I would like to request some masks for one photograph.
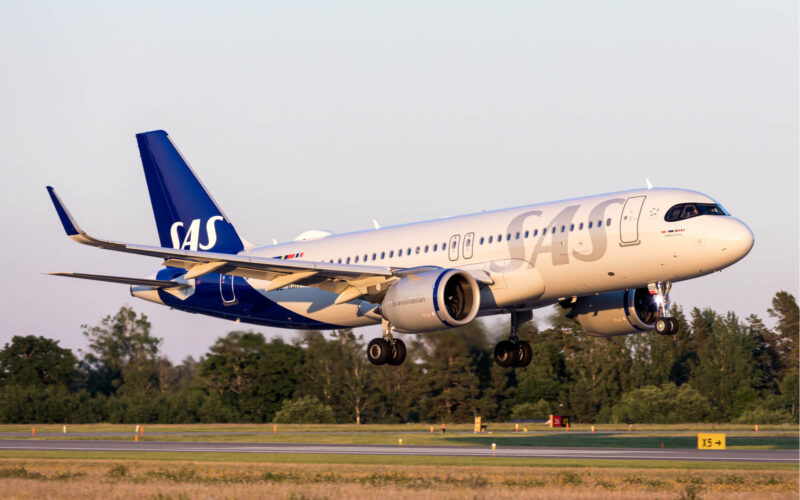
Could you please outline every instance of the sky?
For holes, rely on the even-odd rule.
[[[432,2],[50,2],[6,0],[0,3],[0,220],[4,277],[0,292],[0,346],[16,335],[44,335],[71,349],[86,349],[81,324],[94,325],[126,303],[149,317],[171,360],[204,354],[216,338],[240,327],[289,340],[296,332],[243,325],[177,311],[130,297],[127,286],[45,276],[45,272],[68,271],[140,277],[156,271],[158,260],[79,246],[66,238],[43,186],[53,184],[84,229],[100,238],[157,245],[157,236],[134,134],[145,130],[166,129],[238,230],[254,243],[288,240],[311,228],[342,232],[371,228],[373,217],[384,226],[478,211],[643,187],[647,177],[656,185],[689,188],[709,194],[754,231],[756,242],[750,255],[724,272],[673,285],[672,300],[686,308],[703,307],[765,317],[773,294],[783,288],[798,297],[799,160],[798,155],[798,5],[796,1]]]

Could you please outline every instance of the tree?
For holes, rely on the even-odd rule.
[[[778,320],[775,328],[777,335],[774,341],[774,348],[779,354],[781,361],[781,375],[798,368],[798,357],[800,345],[799,333],[800,329],[800,311],[795,297],[786,291],[778,291],[772,301],[772,307],[767,311],[770,316]]]
[[[253,332],[233,331],[226,336],[217,340],[201,364],[199,375],[202,385],[210,391],[219,395],[223,405],[227,407],[243,421],[267,422],[271,420],[283,400],[291,397],[298,384],[297,374],[295,366],[300,364],[303,357],[302,350],[298,347],[285,344],[279,339],[274,339],[268,344],[262,334]]]
[[[511,411],[511,419],[516,420],[545,419],[553,412],[552,407],[546,400],[542,399],[535,403],[523,403],[514,406]]]
[[[302,394],[315,396],[324,403],[331,406],[336,416],[337,421],[361,423],[368,408],[378,402],[375,379],[381,369],[369,363],[364,354],[363,337],[355,335],[351,329],[333,331],[330,341],[318,332],[307,332],[301,340],[306,346],[305,364],[297,368],[303,378],[309,381],[301,390]]]
[[[480,388],[480,380],[476,373],[476,358],[480,351],[479,342],[486,343],[485,336],[475,328],[481,328],[478,323],[443,332],[426,334],[425,339],[428,350],[423,355],[425,370],[420,382],[427,394],[422,404],[424,411],[424,418],[452,422],[461,422],[470,421],[475,416],[481,413]]]
[[[341,377],[340,381],[342,388],[340,393],[343,405],[352,409],[352,413],[356,424],[362,424],[362,414],[371,402],[369,396],[372,392],[375,367],[364,358],[362,336],[356,337],[351,328],[334,332],[334,338],[338,340],[338,345],[336,350],[340,357]]]
[[[798,420],[798,406],[800,403],[800,375],[796,369],[785,375],[780,385],[780,391],[784,401],[784,405],[795,422]]]
[[[572,382],[568,398],[570,413],[581,421],[593,422],[604,408],[609,409],[617,402],[625,390],[629,389],[631,366],[631,352],[623,337],[598,338],[594,337],[574,338],[565,359],[566,369]]]
[[[543,399],[552,403],[559,401],[567,383],[567,376],[564,358],[562,333],[552,329],[548,329],[531,337],[531,344],[533,355],[531,365],[519,371],[517,377],[519,381],[515,399],[518,404],[535,402]]]
[[[39,386],[58,385],[66,387],[70,385],[75,375],[77,360],[71,350],[59,347],[58,341],[39,336],[28,335],[28,336],[13,336],[11,343],[7,343],[0,353],[0,385]]]
[[[274,419],[274,423],[302,423],[311,424],[334,423],[334,413],[331,407],[322,403],[315,396],[305,396],[300,398],[283,401],[281,408],[276,413]]]
[[[759,396],[755,388],[759,382],[759,375],[756,370],[753,355],[755,348],[755,341],[748,334],[747,327],[739,321],[737,316],[731,312],[723,317],[708,309],[701,314],[705,318],[713,318],[707,335],[707,340],[698,351],[698,365],[691,384],[710,400],[729,418],[735,418]]]
[[[144,314],[139,315],[129,306],[123,306],[116,314],[106,316],[99,325],[91,327],[83,324],[84,334],[89,343],[89,351],[80,365],[85,374],[86,382],[91,392],[114,393],[127,381],[129,392],[147,390],[158,386],[156,363],[158,359],[158,352],[162,339],[150,335],[151,324]]]
[[[711,402],[688,384],[684,384],[679,388],[671,383],[666,383],[659,386],[647,386],[627,392],[611,410],[612,422],[662,423],[699,422],[707,421],[715,415]]]

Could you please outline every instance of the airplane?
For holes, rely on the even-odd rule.
[[[393,226],[341,234],[316,230],[304,232],[291,241],[258,247],[241,237],[166,133],[160,130],[136,135],[158,233],[160,247],[97,239],[82,230],[51,186],[46,187],[67,235],[80,244],[163,259],[159,270],[143,279],[78,273],[50,273],[61,276],[128,284],[132,296],[180,310],[259,325],[293,329],[340,329],[382,324],[382,335],[367,343],[367,360],[376,365],[401,365],[406,357],[406,346],[393,332],[417,334],[459,327],[486,315],[511,314],[509,338],[496,343],[494,361],[502,367],[525,367],[531,362],[532,346],[517,335],[521,326],[532,319],[532,309],[558,304],[569,309],[568,315],[591,336],[617,336],[653,330],[665,335],[678,333],[678,322],[669,315],[671,284],[716,272],[746,257],[755,242],[752,231],[709,196],[687,189],[658,188],[638,189]]]

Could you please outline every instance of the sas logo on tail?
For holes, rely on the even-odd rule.
[[[207,241],[204,245],[200,243],[200,229],[201,219],[194,219],[189,226],[182,241],[178,233],[178,229],[184,226],[184,223],[180,221],[174,223],[171,227],[170,232],[173,248],[182,250],[187,249],[192,251],[203,250],[209,250],[213,248],[217,241],[217,235],[215,227],[216,222],[224,220],[222,216],[217,215],[210,218],[206,223],[205,228],[207,235]]]

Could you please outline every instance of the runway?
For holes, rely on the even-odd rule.
[[[526,459],[539,458],[605,460],[642,460],[798,463],[800,458],[799,450],[707,450],[685,449],[536,447],[505,446],[492,451],[491,447],[461,446],[407,446],[322,444],[195,442],[146,441],[138,442],[129,441],[47,440],[29,440],[0,440],[0,450],[28,450],[85,452],[89,451],[112,452],[168,452],[199,453],[203,452],[230,453],[364,455],[440,456],[455,457],[500,457]]]

